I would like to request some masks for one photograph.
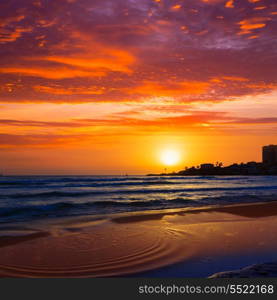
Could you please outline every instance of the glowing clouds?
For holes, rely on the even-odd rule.
[[[32,32],[33,28],[29,26],[23,25],[20,23],[25,19],[25,15],[18,15],[20,16],[9,17],[0,21],[0,44],[3,44],[16,41],[19,38],[25,33]]]
[[[239,31],[238,35],[252,34],[253,30],[259,29],[265,27],[266,25],[265,21],[267,21],[272,20],[268,17],[259,17],[255,18],[245,19],[237,23],[240,25],[240,33]]]
[[[51,1],[46,5],[43,1],[31,1],[23,0],[3,6],[3,18],[0,22],[0,43],[3,50],[0,66],[0,102],[50,102],[54,103],[109,102],[119,103],[149,101],[156,99],[180,102],[189,104],[197,101],[208,102],[215,102],[234,99],[247,94],[255,94],[260,91],[246,84],[245,80],[227,79],[227,76],[234,78],[248,78],[249,84],[256,85],[274,83],[274,73],[276,62],[271,59],[274,55],[276,7],[273,0],[265,6],[262,1],[252,0],[247,1],[229,0],[200,0],[194,1],[166,0],[139,1],[81,0]],[[12,82],[13,87],[8,86]]]
[[[169,9],[172,11],[177,11],[181,9],[183,7],[179,4],[173,6]]]
[[[59,79],[81,77],[101,77],[105,76],[110,72],[132,73],[132,70],[128,67],[135,62],[135,57],[126,51],[112,48],[108,49],[103,46],[98,45],[94,45],[95,50],[93,56],[83,52],[83,51],[74,55],[60,56],[51,56],[31,58],[24,58],[22,63],[15,66],[11,65],[2,67],[0,69],[0,73],[17,73],[26,76],[30,76],[51,79]]]
[[[44,58],[45,60],[67,65],[73,66],[73,67],[89,69],[89,70],[98,72],[102,70],[111,71],[123,72],[130,73],[131,71],[128,66],[135,62],[135,58],[131,54],[126,51],[114,49],[107,49],[103,48],[97,53],[94,52],[93,56],[88,54],[80,53],[79,55],[69,56],[51,56]]]
[[[38,85],[33,87],[34,90],[40,92],[57,95],[100,95],[104,94],[105,90],[105,88],[103,87],[75,87],[77,88],[71,87],[67,88],[57,87],[51,87]]]
[[[228,0],[225,5],[226,8],[234,8],[234,0]]]
[[[187,95],[199,95],[204,94],[208,90],[210,83],[208,82],[199,82],[195,81],[187,82],[170,82],[163,84],[156,82],[146,82],[142,85],[132,89],[129,93],[135,93],[143,95],[157,96],[162,97],[175,97]]]
[[[80,77],[100,76],[104,76],[106,74],[102,71],[95,72],[93,73],[86,70],[75,69],[67,67],[62,66],[54,67],[49,67],[45,68],[41,66],[31,66],[33,67],[21,66],[14,67],[10,66],[12,67],[4,67],[0,68],[0,73],[13,74],[13,73],[18,75],[18,74],[26,76],[35,77],[37,77],[49,79],[60,79]]]

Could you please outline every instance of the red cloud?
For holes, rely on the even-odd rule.
[[[121,102],[140,101],[147,101],[155,97],[169,97],[174,102],[215,101],[233,99],[239,96],[255,94],[265,90],[259,87],[263,84],[269,91],[276,88],[276,64],[274,48],[276,27],[275,17],[276,9],[276,0],[267,0],[267,9],[259,9],[253,0],[251,5],[245,1],[219,0],[206,0],[179,2],[142,0],[138,2],[120,0],[116,1],[102,0],[54,1],[46,5],[42,0],[39,5],[31,1],[17,1],[15,6],[8,3],[3,7],[3,12],[6,16],[0,24],[0,33],[3,31],[0,64],[0,102],[64,102],[75,103],[101,101]]]

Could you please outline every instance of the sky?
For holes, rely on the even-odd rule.
[[[0,173],[15,174],[138,174],[163,171],[165,166],[161,160],[163,151],[177,151],[180,157],[179,163],[167,169],[173,171],[189,166],[219,161],[227,165],[234,162],[261,161],[261,146],[277,143],[277,0],[11,0],[0,2]]]

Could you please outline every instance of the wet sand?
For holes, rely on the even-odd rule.
[[[15,228],[6,230],[5,236],[0,237],[0,277],[107,277],[111,276],[184,277],[208,277],[214,273],[238,269],[252,264],[277,261],[277,202],[259,204],[247,204],[241,205],[200,209],[155,211],[113,215],[105,219],[101,218],[64,219],[59,222],[45,224],[41,223],[31,224],[34,229],[18,230],[20,236],[15,234]]]

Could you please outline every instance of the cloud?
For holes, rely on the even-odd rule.
[[[188,0],[184,3],[179,1],[165,0],[160,1],[106,0],[52,1],[48,3],[23,0],[1,6],[0,38],[2,37],[0,64],[0,102],[4,103],[36,102],[74,103],[91,102],[131,102],[152,101],[153,98],[166,97],[177,104],[181,101],[188,104],[198,101],[211,102],[226,100],[236,100],[239,96],[254,95],[264,90],[261,86],[269,90],[276,89],[276,76],[275,71],[277,66],[275,49],[276,15],[276,0],[268,0],[264,9],[256,9],[263,6],[258,1],[222,0]]]
[[[232,81],[247,82],[250,80],[247,78],[240,77],[228,76],[223,76],[222,80],[223,79]]]
[[[51,87],[38,85],[33,87],[34,90],[39,92],[57,95],[101,95],[105,93],[105,88],[103,87],[75,87],[77,88],[71,87],[67,88],[57,87]]]
[[[225,5],[225,7],[230,8],[234,8],[234,0],[228,0]]]
[[[206,92],[210,86],[210,82],[201,82],[194,81],[190,82],[174,82],[166,83],[163,85],[157,82],[145,82],[140,86],[129,89],[129,93],[132,93],[151,96],[164,97],[170,97],[190,95],[200,95]]]
[[[87,70],[69,68],[67,67],[48,67],[46,68],[37,66],[37,67],[33,66],[27,67],[28,66],[23,66],[21,67],[4,67],[0,68],[0,73],[11,74],[23,75],[33,77],[37,77],[49,79],[59,79],[70,78],[83,77],[100,76],[104,76],[106,72],[102,71],[91,72]]]
[[[0,44],[11,43],[9,42],[14,42],[18,39],[23,36],[24,33],[28,33],[32,32],[33,28],[30,26],[23,25],[21,21],[25,19],[25,15],[16,15],[18,16],[4,17],[0,22]]]
[[[80,119],[74,120],[87,125],[89,124],[97,126],[113,126],[117,127],[120,126],[141,127],[145,127],[149,128],[151,127],[168,128],[168,126],[173,127],[178,127],[180,128],[192,126],[201,125],[208,122],[218,120],[225,120],[229,118],[222,112],[192,112],[182,115],[177,116],[163,117],[152,119],[133,118],[131,117],[125,116],[116,117],[116,114],[113,118],[105,119]]]
[[[228,121],[222,123],[226,124],[276,124],[277,122],[277,118],[271,117],[272,118],[266,117],[262,118],[235,118],[234,120],[227,122]]]
[[[134,62],[134,57],[126,52],[118,50],[112,50],[108,52],[106,58],[105,56],[97,58],[97,57],[94,53],[94,57],[89,58],[89,57],[85,58],[84,56],[76,57],[77,56],[72,57],[68,56],[67,57],[51,56],[43,58],[41,59],[43,60],[55,62],[62,64],[89,69],[96,70],[96,72],[102,69],[106,69],[110,71],[120,72],[124,72],[128,73],[132,71],[127,66]]]
[[[241,20],[241,21],[237,23],[240,25],[240,30],[238,33],[238,35],[252,34],[254,30],[259,29],[260,29],[266,26],[266,21],[268,21],[272,19],[268,17],[255,17],[253,18]]]
[[[35,135],[28,134],[30,135],[24,135],[10,134],[0,133],[0,148],[20,146],[26,146],[30,147],[35,146],[49,146],[62,144],[63,145],[69,143],[75,142],[82,137],[79,136],[69,135],[49,135],[43,134],[45,135],[39,134]]]
[[[28,120],[22,120],[4,119],[0,119],[0,124],[3,126],[8,126],[27,127],[56,127],[54,128],[63,127],[81,127],[80,123],[76,122],[56,122]]]
[[[209,4],[215,4],[225,2],[225,0],[200,0],[203,2]]]
[[[182,5],[178,4],[171,6],[170,10],[173,11],[177,11],[181,9],[182,7]]]
[[[132,136],[135,129],[136,135],[156,133],[176,132],[191,132],[205,134],[209,134],[212,129],[213,134],[226,133],[236,130],[236,125],[244,125],[244,132],[251,132],[251,128],[256,125],[263,126],[270,126],[277,123],[277,118],[273,117],[258,117],[254,118],[240,117],[221,111],[207,111],[193,110],[193,108],[182,106],[177,110],[174,105],[166,105],[161,107],[150,104],[148,111],[158,111],[162,114],[150,115],[146,115],[147,110],[142,111],[132,110],[119,113],[115,113],[107,117],[75,119],[64,121],[49,121],[6,119],[0,119],[0,125],[4,128],[12,128],[17,127],[17,133],[3,132],[0,135],[0,148],[15,147],[19,145],[26,147],[50,147],[62,145],[82,145],[90,143],[90,141],[99,142],[105,138],[114,137]],[[30,135],[30,127],[32,127],[32,132]],[[48,135],[44,129],[47,129]],[[265,130],[261,127],[261,131]]]
[[[185,126],[202,126],[203,123],[218,121],[233,121],[233,119],[224,112],[211,111],[197,111],[185,105],[178,106],[174,105],[154,105],[145,104],[140,106],[144,110],[127,110],[96,118],[78,118],[62,121],[23,120],[17,119],[0,119],[0,124],[2,128],[7,127],[17,127],[21,129],[21,132],[29,132],[29,127],[33,127],[35,133],[37,129],[45,127],[58,132],[63,128],[93,128],[95,129],[103,127],[127,128],[146,127],[149,129],[151,127],[155,127],[165,128],[170,125],[181,128]]]
[[[75,53],[74,55],[62,56],[28,57],[23,57],[22,62],[18,65],[11,64],[0,68],[0,73],[12,74],[19,74],[27,76],[38,77],[49,79],[58,79],[82,77],[101,77],[106,76],[108,72],[117,72],[130,73],[131,69],[127,67],[135,61],[134,56],[123,50],[112,49],[107,49],[103,46],[92,44],[91,46],[94,50],[93,56],[83,52]],[[51,64],[44,64],[48,62]]]
[[[267,83],[261,82],[263,83],[249,84],[248,83],[248,87],[252,88],[250,89],[263,90],[276,90],[277,88],[277,83],[265,84]]]
[[[21,27],[17,27],[12,30],[2,29],[0,32],[0,44],[4,44],[9,42],[13,42],[15,41],[23,35],[23,33],[31,32],[32,30],[32,28],[30,27],[25,27],[27,28]]]

